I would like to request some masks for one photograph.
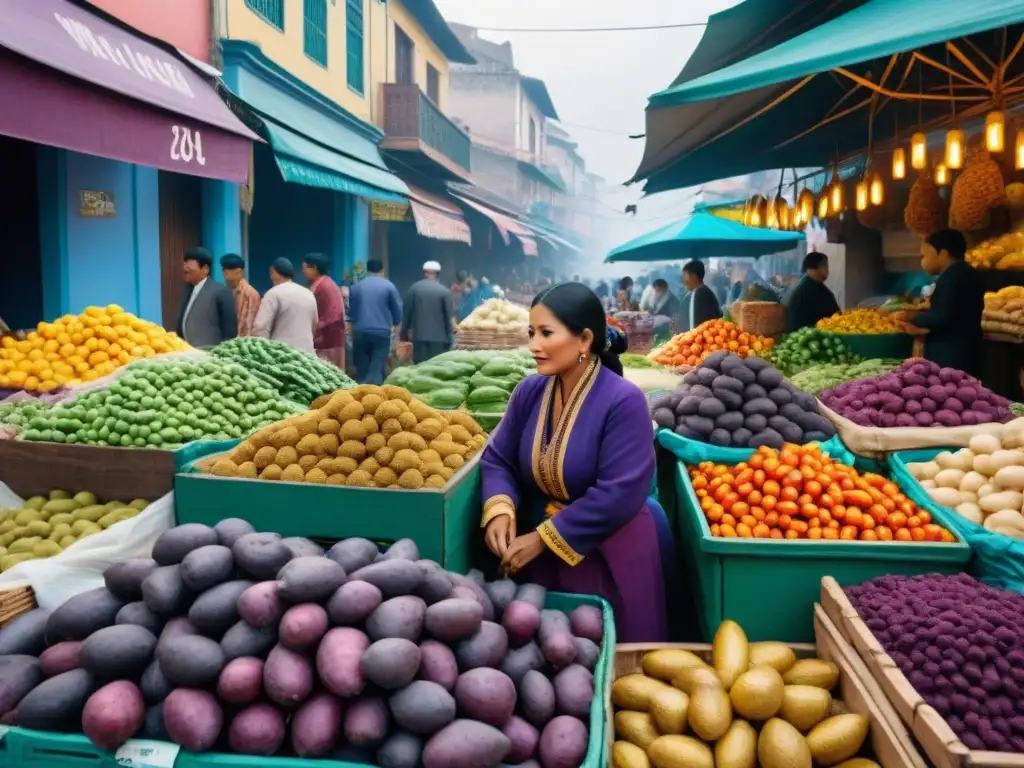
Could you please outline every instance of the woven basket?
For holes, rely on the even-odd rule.
[[[734,320],[741,329],[750,334],[762,336],[774,336],[786,331],[787,316],[785,306],[780,303],[763,301],[746,301],[733,303],[732,313]]]
[[[525,346],[529,343],[528,337],[525,333],[486,329],[459,329],[456,338],[456,349],[513,349]]]
[[[32,587],[26,582],[19,583],[10,585],[0,590],[0,627],[29,611],[37,607]]]

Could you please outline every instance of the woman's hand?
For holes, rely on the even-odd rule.
[[[489,549],[500,559],[504,560],[505,554],[516,535],[514,518],[510,515],[502,514],[490,521],[485,529],[485,541]]]
[[[503,570],[511,574],[516,574],[544,552],[546,546],[537,531],[531,531],[530,533],[516,537],[504,554],[502,564]]]

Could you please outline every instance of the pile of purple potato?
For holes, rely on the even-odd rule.
[[[461,576],[420,557],[415,542],[400,540],[383,552],[366,539],[345,539],[325,553],[314,542],[255,532],[247,522],[229,518],[213,528],[193,523],[172,528],[156,540],[151,557],[121,561],[105,570],[105,587],[78,594],[53,611],[35,609],[0,629],[0,722],[28,729],[85,734],[97,747],[112,751],[133,737],[173,741],[186,750],[344,760],[388,767],[465,768],[506,765],[577,768],[586,758],[594,679],[603,633],[602,611],[596,606],[579,606],[571,614],[545,609],[546,589],[507,580],[485,583],[479,572]]]
[[[980,583],[966,574],[949,575],[930,574],[919,576],[884,576],[845,590],[854,608],[924,700],[938,711],[961,741],[970,749],[1024,754],[1024,596]]]

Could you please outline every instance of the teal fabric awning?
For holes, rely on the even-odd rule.
[[[327,148],[285,127],[264,119],[264,130],[273,149],[276,161],[285,181],[336,191],[385,202],[404,202],[410,190],[402,180],[392,173]]]
[[[946,62],[969,81],[994,77],[993,64],[1009,54],[1024,31],[1024,1],[992,0],[866,0],[862,5],[755,55],[678,84],[652,96],[648,105],[645,153],[633,181],[644,180],[647,194],[770,169],[830,165],[838,155],[844,159],[863,152],[867,145],[868,103],[875,103],[874,137],[877,148],[920,122],[926,129],[947,124],[952,111],[947,99],[872,98],[873,91],[854,78],[878,84],[892,92],[947,94],[949,74],[941,68]],[[958,114],[965,120],[994,107],[983,100],[993,94],[979,81],[977,89],[957,88]],[[946,41],[966,38],[958,48],[971,61],[974,71],[946,52]],[[1024,55],[1011,59],[1004,82],[1024,73]],[[915,50],[940,66],[936,67],[910,58]],[[1003,35],[992,31],[1007,28],[1005,49]]]
[[[636,238],[612,250],[604,259],[605,263],[624,261],[684,261],[717,257],[754,257],[782,252],[792,249],[806,238],[803,232],[785,232],[749,227],[705,212],[697,212],[688,217]]]

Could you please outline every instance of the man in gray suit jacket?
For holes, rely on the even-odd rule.
[[[184,277],[186,285],[183,291],[176,330],[179,335],[194,347],[211,347],[237,336],[237,316],[234,296],[231,290],[210,277],[212,256],[206,248],[194,247],[186,252],[184,258]]]

